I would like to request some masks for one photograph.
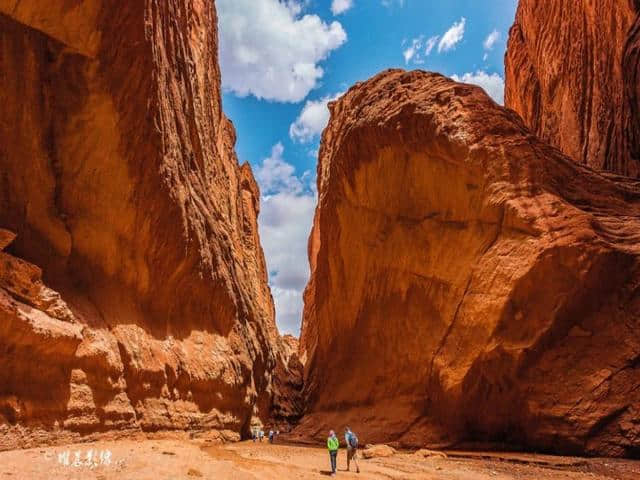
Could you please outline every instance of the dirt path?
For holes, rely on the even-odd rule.
[[[323,448],[247,442],[222,446],[211,445],[200,441],[170,440],[123,440],[14,451],[0,453],[0,480],[16,479],[23,480],[165,480],[224,479],[241,480],[320,479],[329,476],[328,455]],[[588,459],[512,454],[451,452],[448,459],[424,458],[408,453],[400,453],[391,457],[360,461],[361,473],[345,472],[346,454],[342,450],[338,457],[339,478],[351,479],[454,480],[529,480],[562,479],[630,480],[640,479],[640,462],[603,459]]]

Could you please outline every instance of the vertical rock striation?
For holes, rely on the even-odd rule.
[[[0,0],[0,185],[0,226],[18,235],[7,251],[0,281],[0,310],[5,321],[0,329],[0,417],[3,448],[23,445],[66,432],[75,435],[114,429],[218,429],[240,433],[247,430],[253,415],[267,415],[271,393],[271,374],[280,348],[265,265],[257,230],[259,190],[248,165],[239,166],[234,152],[235,130],[222,112],[215,5],[201,0],[83,1]],[[28,291],[46,288],[64,305],[53,313],[16,289],[12,277],[19,276]]]
[[[640,390],[640,184],[624,177],[598,173],[577,163],[533,135],[513,111],[497,106],[480,88],[456,83],[437,74],[391,70],[355,86],[330,106],[331,118],[322,138],[318,169],[318,202],[309,251],[312,275],[306,291],[301,351],[306,358],[305,377],[306,414],[296,432],[302,437],[322,437],[328,429],[351,425],[367,443],[396,441],[405,445],[459,445],[465,442],[504,442],[535,450],[602,455],[637,455],[640,450]]]
[[[638,61],[639,21],[640,8],[635,0],[520,0],[515,23],[510,32],[506,61],[505,105],[519,112],[529,128],[541,138],[559,149],[579,163],[588,165],[595,169],[636,177],[640,176],[640,100],[638,93],[640,66]]]

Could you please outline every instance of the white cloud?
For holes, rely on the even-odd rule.
[[[263,160],[262,164],[256,169],[256,178],[261,188],[262,194],[268,194],[280,192],[285,192],[293,194],[297,194],[303,191],[303,185],[299,178],[294,175],[295,170],[294,166],[286,162],[283,158],[284,148],[280,142],[272,147],[271,156]]]
[[[425,51],[425,55],[428,56],[432,53],[431,52],[437,43],[439,37],[440,36],[436,35],[429,38],[426,43]]]
[[[338,15],[343,13],[352,8],[353,4],[353,0],[332,0],[331,10],[334,15]]]
[[[418,53],[419,56],[419,51],[422,47],[423,36],[415,38],[411,41],[411,45],[403,51],[403,55],[405,60],[405,64],[407,64],[415,58]]]
[[[298,337],[300,334],[300,329],[303,310],[303,294],[296,290],[286,289],[282,289],[278,287],[271,287],[273,297],[277,314],[277,324],[281,334],[290,334]]]
[[[463,38],[465,30],[466,20],[463,16],[459,22],[455,22],[450,28],[442,37],[439,43],[438,48],[438,52],[445,52],[450,50],[454,48]]]
[[[498,73],[489,74],[479,69],[476,73],[466,73],[461,77],[457,75],[452,75],[452,79],[458,82],[473,84],[481,87],[498,103],[502,105],[504,101],[504,80]]]
[[[497,41],[500,39],[500,34],[497,30],[493,30],[487,37],[483,43],[483,46],[485,50],[492,50]]]
[[[403,52],[403,56],[406,64],[412,63],[417,64],[421,64],[425,63],[425,57],[429,56],[437,43],[439,36],[437,35],[431,37],[425,41],[424,39],[424,35],[419,36],[419,37],[412,39],[410,44]],[[402,44],[405,45],[406,41]]]
[[[254,95],[258,98],[286,102],[297,102],[303,99],[316,87],[324,72],[319,63],[326,59],[331,52],[346,42],[347,35],[339,22],[325,23],[316,15],[307,14],[301,15],[305,2],[293,0],[217,0],[219,18],[220,38],[220,61],[224,88],[240,96]]]
[[[304,143],[311,142],[321,134],[328,122],[330,114],[327,106],[329,102],[335,100],[341,96],[342,92],[335,95],[323,97],[322,99],[307,101],[301,112],[295,121],[290,127],[289,134],[292,140]]]
[[[316,204],[315,180],[311,172],[304,172],[301,176],[296,175],[294,166],[283,160],[284,149],[279,142],[272,149],[271,156],[263,160],[261,165],[256,169],[256,177],[263,193],[261,200],[261,210],[259,218],[260,235],[265,254],[276,311],[277,322],[281,333],[299,334],[303,306],[302,295],[309,277],[309,268],[307,254],[307,244]]]
[[[431,54],[436,45],[438,46],[438,53],[446,52],[454,48],[463,38],[465,30],[466,20],[463,16],[459,22],[455,22],[442,36],[438,35],[431,36],[425,42],[424,35],[414,38],[403,52],[405,63],[421,64],[425,63],[425,58]],[[406,41],[403,41],[403,46],[406,45]]]

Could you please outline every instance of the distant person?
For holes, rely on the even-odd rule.
[[[259,441],[262,442],[264,437],[264,432],[265,431],[261,430],[259,432]]]
[[[252,439],[254,443],[257,441],[258,437],[258,433],[256,429],[252,429]]]
[[[273,444],[274,440],[274,431],[272,430],[270,430],[268,436],[269,443]]]
[[[331,476],[335,476],[337,467],[337,456],[339,448],[339,441],[334,431],[332,429],[329,433],[329,436],[327,440],[327,447],[329,451],[331,467],[332,471]]]
[[[357,460],[358,438],[354,432],[347,426],[345,429],[345,441],[347,448],[347,471],[350,471],[350,463],[352,459],[355,464],[357,469],[357,473],[360,473],[359,466]]]

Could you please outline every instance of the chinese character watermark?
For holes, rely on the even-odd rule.
[[[108,450],[98,450],[90,449],[86,451],[79,450],[73,451],[67,450],[54,454],[50,452],[45,453],[45,458],[47,461],[56,460],[58,464],[66,467],[83,468],[93,469],[98,467],[114,465],[121,468],[124,464],[124,460],[113,461],[112,451]]]

